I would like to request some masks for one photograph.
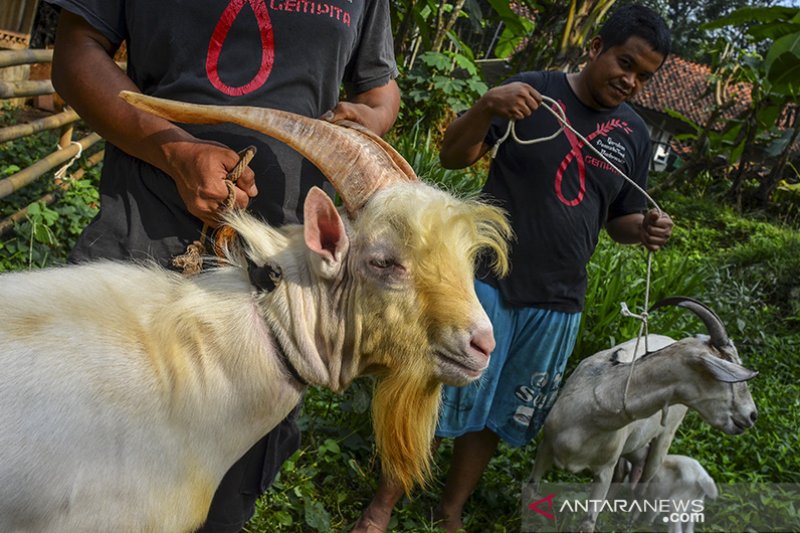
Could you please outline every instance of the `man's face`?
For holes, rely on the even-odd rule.
[[[665,56],[653,50],[647,41],[637,36],[632,36],[622,44],[611,47],[604,51],[602,49],[602,40],[598,37],[592,41],[589,53],[589,61],[585,68],[587,90],[592,101],[588,102],[591,107],[602,109],[613,108],[635,96],[661,65]]]

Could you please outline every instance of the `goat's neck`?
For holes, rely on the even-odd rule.
[[[608,377],[594,387],[594,394],[598,408],[606,415],[610,412],[619,416],[609,420],[613,426],[621,427],[635,420],[646,418],[670,405],[679,402],[681,381],[676,369],[682,364],[680,354],[656,354],[637,360],[633,365],[631,375],[631,364],[620,364],[607,373]]]
[[[347,365],[348,361],[343,361],[347,337],[352,337],[352,325],[347,316],[348,289],[352,284],[348,283],[346,271],[336,280],[320,280],[307,266],[305,247],[295,247],[277,258],[283,272],[283,279],[276,289],[259,297],[259,304],[264,314],[267,327],[283,358],[289,362],[303,380],[310,384],[325,386],[335,391],[341,390],[346,383],[342,383],[343,365]]]
[[[280,422],[300,400],[303,388],[286,378],[272,337],[260,312],[253,299],[251,287],[238,269],[221,269],[200,276],[194,280],[178,283],[173,294],[160,294],[151,319],[151,339],[145,344],[148,368],[152,368],[167,412],[175,427],[184,429],[192,452],[206,458],[210,472],[220,475],[257,440]],[[209,455],[210,448],[217,451]]]

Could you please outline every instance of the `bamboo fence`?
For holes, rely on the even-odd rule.
[[[81,119],[73,109],[66,108],[64,111],[30,122],[0,128],[0,151],[3,143],[52,130],[59,130],[59,142],[53,152],[13,174],[0,180],[0,200],[41,178],[53,170],[70,163],[80,155],[80,159],[84,161],[83,168],[79,168],[73,173],[60,179],[56,178],[56,189],[33,202],[42,202],[47,205],[55,203],[63,192],[69,189],[73,180],[80,178],[86,170],[102,161],[104,151],[100,151],[88,156],[84,155],[90,147],[102,140],[98,134],[92,133],[79,139],[74,139],[74,125]],[[0,81],[0,99],[52,95],[54,91],[51,80],[37,80],[33,81]],[[52,50],[19,49],[21,50],[0,50],[0,68],[39,63],[47,63],[52,61]],[[16,224],[26,219],[28,208],[25,207],[0,221],[0,236],[12,230]]]

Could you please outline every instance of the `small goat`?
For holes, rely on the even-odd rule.
[[[619,457],[629,458],[634,465],[641,465],[641,483],[647,483],[659,469],[687,407],[696,410],[706,423],[729,434],[740,434],[755,423],[757,412],[746,382],[758,373],[742,367],[735,347],[728,337],[719,318],[706,306],[687,298],[669,298],[656,303],[651,310],[667,305],[676,305],[694,311],[705,324],[711,337],[692,337],[676,341],[664,336],[649,336],[648,344],[659,349],[636,359],[626,396],[626,387],[631,369],[633,354],[636,339],[584,359],[567,380],[545,422],[543,438],[538,448],[531,479],[535,493],[544,474],[553,466],[575,472],[587,469],[595,475],[590,500],[605,500]],[[597,513],[590,513],[581,525],[581,531],[593,531]]]
[[[128,94],[126,100],[180,122],[235,122],[284,140],[321,168],[342,195],[348,217],[342,217],[326,193],[312,188],[305,201],[305,224],[273,228],[243,213],[231,213],[226,221],[240,237],[231,241],[221,266],[190,278],[153,266],[104,262],[0,275],[0,369],[0,532],[186,532],[203,524],[216,487],[230,466],[296,406],[307,383],[342,391],[357,375],[378,374],[373,401],[373,419],[378,449],[386,473],[407,489],[427,475],[442,382],[460,386],[481,376],[494,346],[492,327],[475,294],[473,284],[474,260],[481,251],[494,251],[498,272],[507,269],[508,224],[501,210],[473,201],[465,201],[418,182],[408,164],[384,142],[367,132],[281,112],[255,108],[193,106]]]
[[[718,490],[714,480],[697,460],[686,456],[669,454],[665,457],[660,467],[647,484],[643,493],[645,501],[670,500],[670,512],[679,516],[694,510],[697,503],[716,499],[718,495]],[[694,523],[689,520],[670,521],[669,528],[670,533],[694,533]],[[651,523],[658,518],[658,514],[651,514],[644,518]]]

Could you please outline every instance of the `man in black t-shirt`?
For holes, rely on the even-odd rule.
[[[82,233],[70,257],[73,262],[91,259],[150,260],[166,265],[200,235],[204,221],[213,225],[229,194],[223,179],[238,161],[237,151],[254,144],[257,154],[235,186],[235,202],[275,225],[301,222],[304,197],[312,186],[322,187],[332,196],[333,190],[317,168],[283,143],[233,125],[176,125],[133,108],[117,96],[124,89],[191,103],[269,107],[317,118],[331,111],[329,120],[349,119],[383,135],[392,125],[399,109],[399,91],[394,79],[397,75],[390,29],[388,0],[327,0],[323,2],[270,2],[263,0],[47,0],[61,7],[53,64],[53,81],[59,93],[107,142],[100,188],[100,213]],[[299,430],[291,414],[230,469],[214,496],[203,532],[239,532],[253,513],[256,498],[270,484],[284,460],[300,446]],[[127,45],[127,72],[122,71],[112,59],[123,40]],[[344,85],[347,101],[340,101],[340,86]]]
[[[463,168],[477,161],[504,136],[512,118],[518,140],[544,139],[559,129],[560,123],[543,105],[558,106],[569,124],[603,155],[602,159],[569,129],[550,140],[533,144],[518,143],[510,137],[499,146],[483,192],[508,211],[516,236],[511,253],[511,275],[500,280],[485,269],[479,270],[476,292],[492,321],[497,345],[482,379],[465,387],[444,387],[437,437],[455,438],[453,459],[436,517],[449,533],[462,526],[461,509],[479,481],[501,438],[513,447],[528,444],[538,432],[556,396],[568,358],[577,337],[586,286],[586,268],[603,226],[614,240],[628,244],[641,243],[652,251],[662,247],[671,234],[672,223],[668,215],[651,211],[645,214],[646,201],[641,192],[620,176],[614,166],[644,189],[650,160],[650,143],[647,129],[641,118],[624,102],[636,94],[662,64],[669,51],[670,36],[663,20],[654,12],[641,6],[624,6],[614,13],[590,44],[588,62],[580,73],[526,72],[487,92],[473,107],[451,124],[444,136],[440,158],[446,168]],[[384,529],[401,491],[383,480],[355,530],[363,532]],[[542,94],[556,102],[543,102]]]

